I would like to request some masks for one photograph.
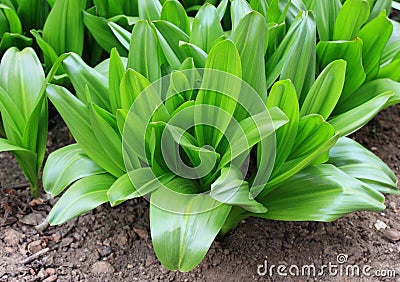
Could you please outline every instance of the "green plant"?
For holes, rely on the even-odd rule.
[[[27,48],[21,51],[14,47],[9,49],[4,55],[1,61],[0,68],[0,108],[6,139],[0,139],[0,151],[11,151],[16,157],[21,168],[30,184],[32,197],[37,197],[39,194],[39,174],[45,154],[47,137],[47,125],[48,121],[47,100],[45,94],[45,76],[40,62],[32,48]]]
[[[106,202],[116,205],[136,197],[147,196],[150,201],[150,225],[154,249],[161,262],[169,269],[189,271],[201,261],[217,234],[223,235],[248,216],[297,221],[301,220],[330,221],[357,210],[379,211],[384,209],[382,193],[398,193],[396,177],[386,165],[368,150],[346,136],[363,126],[382,109],[400,102],[399,83],[384,74],[385,63],[395,60],[398,41],[392,38],[391,22],[380,11],[371,19],[369,2],[360,0],[334,1],[331,7],[327,1],[250,1],[232,0],[230,7],[230,29],[223,28],[221,21],[226,15],[225,10],[208,4],[202,6],[194,18],[190,19],[179,1],[165,1],[161,9],[161,2],[155,1],[139,2],[139,8],[147,18],[136,21],[131,32],[115,24],[109,24],[129,57],[123,59],[114,48],[109,59],[92,69],[75,53],[63,60],[63,67],[74,87],[76,96],[64,87],[49,84],[46,93],[65,121],[77,143],[61,149],[50,155],[43,172],[43,184],[46,191],[55,197],[69,187],[51,211],[49,218],[50,224],[60,224]],[[381,42],[374,34],[381,34]],[[307,8],[314,9],[315,16]]]
[[[48,11],[48,6],[46,1],[42,0],[32,0],[14,1],[4,0],[0,2],[0,54],[2,54],[9,48],[15,46],[21,49],[32,45],[32,39],[26,36],[26,32],[32,28],[36,28],[40,26],[45,18]]]

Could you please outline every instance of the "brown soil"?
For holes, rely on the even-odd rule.
[[[14,188],[25,181],[19,170],[13,157],[7,153],[1,153],[0,160],[0,281],[218,281],[222,279],[229,281],[399,281],[400,273],[400,240],[399,232],[400,228],[400,197],[388,196],[386,201],[387,209],[381,213],[358,212],[331,223],[305,222],[296,223],[272,221],[250,218],[241,224],[224,238],[214,242],[204,261],[190,273],[171,272],[162,267],[155,257],[149,236],[148,203],[143,200],[132,200],[116,208],[105,205],[69,223],[56,227],[50,227],[40,234],[33,225],[45,218],[55,200],[46,200],[43,194],[43,201],[30,202],[28,188]],[[400,105],[384,111],[353,137],[377,154],[399,175],[400,157]],[[337,257],[340,253],[348,256],[347,262],[341,266],[358,265],[360,268],[371,265],[371,274],[378,270],[395,270],[397,276],[393,278],[373,277],[346,277],[345,271],[333,277],[326,269],[323,276],[312,277],[302,276],[281,277],[274,268],[273,275],[259,276],[256,268],[267,259],[269,265],[278,264],[303,266],[313,264],[319,269],[322,265],[337,264]],[[69,142],[67,130],[60,119],[51,120],[49,147],[53,150]],[[29,262],[23,260],[44,249],[45,253]],[[379,224],[388,227],[379,230]]]

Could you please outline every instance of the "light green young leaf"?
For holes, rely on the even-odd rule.
[[[48,218],[50,225],[58,225],[68,221],[86,212],[91,210],[108,201],[107,195],[107,191],[116,180],[116,178],[108,174],[102,174],[98,175],[94,175],[83,178],[74,183],[63,195],[54,206],[51,211]]]
[[[367,0],[347,0],[343,5],[338,14],[335,23],[333,36],[333,40],[345,40],[350,41],[354,39],[358,34],[362,26],[368,19],[370,12],[370,8],[369,4]]]
[[[276,147],[276,156],[274,164],[274,171],[272,176],[279,171],[279,169],[290,153],[295,143],[295,138],[291,137],[297,135],[299,120],[299,106],[295,88],[291,81],[287,80],[283,80],[275,83],[271,89],[267,102],[267,108],[270,109],[274,107],[280,108],[288,118],[288,123],[280,128],[276,132],[276,140],[285,140],[285,142],[277,142]]]
[[[77,142],[85,153],[96,163],[110,173],[118,177],[122,174],[120,169],[116,168],[102,149],[93,130],[92,126],[90,123],[89,107],[77,99],[74,95],[64,88],[56,85],[49,85],[47,88],[47,95],[62,117]]]
[[[243,72],[243,79],[258,92],[262,100],[266,102],[267,93],[267,89],[265,77],[265,62],[264,58],[265,42],[265,37],[259,35],[266,32],[267,27],[265,22],[265,18],[260,14],[256,12],[251,12],[242,18],[237,27],[232,33],[232,39],[236,46],[241,57]]]
[[[146,21],[139,21],[135,26],[132,33],[131,45],[130,46],[128,60],[128,68],[131,68],[146,77],[150,82],[154,82],[161,77],[161,73],[160,62],[158,52],[158,41],[157,36],[154,31],[150,24]],[[140,38],[140,40],[136,39]]]
[[[329,162],[348,174],[360,180],[364,185],[369,187],[382,193],[400,194],[400,192],[397,186],[398,181],[396,176],[386,164],[371,152],[352,139],[344,137],[339,139],[337,143],[330,151],[329,156]]]
[[[319,39],[322,41],[330,41],[333,37],[335,23],[338,13],[342,6],[340,0],[332,0],[328,1],[324,0],[316,0],[315,3],[315,10],[314,8]]]
[[[365,81],[369,81],[375,78],[379,71],[382,53],[393,31],[393,27],[385,13],[384,13],[372,20],[361,29],[358,35],[363,41],[363,51],[362,62],[367,76]]]
[[[207,53],[210,51],[217,42],[223,39],[224,34],[219,18],[218,13],[214,5],[208,4],[204,4],[198,12],[193,22],[190,43],[196,45],[202,49]]]
[[[176,0],[167,0],[163,5],[161,12],[161,20],[164,20],[172,24],[173,24],[179,28],[184,32],[187,34],[190,34],[190,24],[189,19],[184,8],[180,2]]]
[[[301,108],[300,115],[305,116],[311,114],[320,114],[324,119],[328,118],[334,109],[341,95],[345,80],[346,68],[347,63],[343,60],[336,60],[327,66],[318,77],[307,95]]]
[[[162,264],[168,269],[172,270],[189,271],[199,264],[206,254],[211,244],[220,230],[228,215],[231,207],[217,202],[209,196],[201,194],[197,195],[187,195],[174,193],[168,189],[159,189],[151,195],[150,218],[151,235],[155,252]],[[170,184],[177,188],[188,185],[184,179],[177,179]]]
[[[43,28],[43,39],[55,50],[58,55],[60,55],[66,52],[73,52],[82,55],[84,42],[84,27],[82,11],[86,5],[86,0],[57,0],[52,8]]]
[[[108,24],[111,30],[115,36],[126,50],[129,50],[130,48],[130,42],[132,35],[131,33],[127,31],[123,28],[117,24],[113,22],[109,22]]]
[[[243,178],[242,174],[240,170],[233,167],[223,168],[221,171],[221,176],[211,185],[211,189],[210,196],[219,202],[233,206],[237,206],[241,207],[246,210],[255,213],[264,213],[268,210],[260,203],[253,199],[250,193],[249,184]]]
[[[229,40],[224,40],[213,47],[206,61],[206,68],[202,84],[206,89],[225,89],[223,94],[214,91],[200,90],[196,99],[196,104],[206,104],[221,108],[233,117],[237,104],[237,102],[231,98],[237,98],[240,93],[240,86],[233,82],[229,75],[230,74],[234,75],[240,78],[242,75],[242,68],[240,56],[233,42]],[[226,119],[221,127],[217,129],[203,126],[196,126],[195,129],[197,138],[200,146],[209,145],[216,149],[221,140],[223,136],[223,132],[227,127],[231,119]],[[217,121],[221,113],[217,111],[208,112],[205,106],[195,113],[199,122],[200,121],[213,120]],[[207,71],[207,69],[213,69],[222,71],[217,77],[213,71]],[[224,85],[218,87],[213,85]],[[215,114],[212,116],[209,114]],[[229,97],[225,95],[230,95]]]
[[[111,110],[108,86],[108,80],[107,78],[88,66],[77,54],[72,53],[63,61],[63,65],[66,72],[73,85],[77,95],[81,101],[85,103],[89,102],[86,97],[86,87],[88,87],[90,94],[91,101],[101,107],[107,110]]]
[[[74,144],[59,149],[51,154],[47,160],[43,173],[43,186],[45,191],[55,197],[61,193],[64,189],[77,180],[88,176],[106,173],[106,171],[91,160],[83,151],[78,144]]]
[[[108,24],[108,21],[104,18],[96,16],[84,11],[83,14],[83,20],[85,25],[89,30],[92,35],[96,41],[106,52],[110,53],[112,48],[117,48],[118,52],[123,56],[126,56],[128,53],[124,46],[119,41],[116,37]]]
[[[339,105],[350,97],[353,97],[353,92],[355,91],[364,83],[366,76],[362,63],[362,57],[363,43],[361,39],[357,38],[356,40],[350,41],[339,41],[319,42],[317,46],[317,60],[320,69],[323,69],[328,65],[335,60],[342,59],[347,62],[346,71],[346,76],[342,94],[339,100]]]
[[[363,210],[374,211],[380,211],[385,208],[383,195],[376,191],[365,186],[359,181],[340,170],[332,165],[325,164],[308,167],[288,180],[280,183],[274,190],[263,197],[260,201],[268,208],[268,212],[264,214],[251,214],[254,216],[277,220],[304,221],[332,221],[352,212]]]
[[[159,0],[138,0],[139,15],[142,20],[149,20],[147,21],[159,20],[162,8],[162,6]]]
[[[184,41],[189,41],[189,36],[172,24],[166,21],[156,21],[152,24],[154,24],[155,28],[161,48],[170,66],[174,69],[178,69],[183,61],[187,58],[186,54],[179,46],[179,42]]]
[[[232,0],[231,3],[231,13],[232,27],[232,31],[234,32],[239,23],[242,19],[244,17],[249,13],[253,11],[250,5],[247,1],[243,0]]]
[[[365,103],[357,107],[350,110],[339,115],[335,116],[328,120],[331,125],[336,129],[341,137],[346,136],[356,131],[370,121],[375,115],[384,108],[386,104],[389,100],[394,94],[393,92],[386,92],[379,95]]]

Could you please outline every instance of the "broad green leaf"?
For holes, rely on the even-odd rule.
[[[211,185],[211,189],[210,196],[219,202],[233,206],[239,206],[251,212],[256,213],[264,213],[268,210],[260,203],[253,199],[250,193],[249,185],[243,178],[241,171],[233,167],[223,168],[221,171],[221,176]]]
[[[339,137],[338,134],[335,134],[335,129],[320,116],[318,115],[310,115],[302,118],[299,123],[297,135],[295,139],[295,143],[291,152],[286,162],[281,167],[279,173],[274,174],[267,186],[261,194],[264,195],[275,188],[280,183],[290,178],[317,160],[321,162],[322,160],[326,161],[328,158],[327,154],[330,148],[335,144]]]
[[[116,113],[117,109],[121,109],[122,107],[120,88],[122,78],[125,72],[125,67],[121,58],[116,48],[112,48],[110,56],[109,69],[109,84],[108,84],[110,96],[110,104],[112,113]]]
[[[37,43],[41,50],[42,50],[45,57],[45,60],[47,67],[51,67],[57,59],[58,57],[58,55],[51,45],[45,41],[39,33],[39,32],[35,30],[31,30],[31,34],[35,37]],[[61,68],[59,72],[64,72],[61,70]]]
[[[189,41],[189,36],[172,24],[166,21],[156,21],[153,23],[156,28],[156,31],[161,48],[168,62],[173,69],[178,69],[183,61],[187,58],[186,54],[179,46],[179,42],[184,41]]]
[[[149,20],[147,21],[159,20],[161,12],[162,6],[159,0],[138,0],[139,15],[142,20]]]
[[[317,45],[317,59],[320,69],[324,69],[328,65],[335,60],[342,59],[347,62],[346,71],[346,76],[342,94],[339,100],[339,105],[350,97],[353,97],[353,92],[359,88],[364,83],[366,76],[362,63],[362,55],[363,43],[361,39],[357,38],[356,40],[350,41],[339,41],[319,42]]]
[[[349,111],[362,105],[373,99],[386,92],[393,92],[394,94],[388,101],[385,107],[398,103],[400,100],[400,83],[389,79],[385,78],[383,79],[376,79],[369,82],[363,85],[352,95],[352,99],[347,100],[346,103],[341,104],[339,109],[340,109],[339,113],[343,113]]]
[[[330,41],[333,37],[334,29],[336,18],[342,5],[340,0],[329,0],[331,1],[323,0],[315,0],[315,8],[314,10],[315,14],[318,33],[319,39],[322,41]]]
[[[163,183],[167,183],[177,176],[173,175],[175,174],[167,173],[157,178],[154,175],[151,169],[147,167],[134,170],[127,173],[120,177],[110,188],[107,193],[109,201],[112,206],[118,205],[127,200],[135,198],[144,196],[160,188]]]
[[[91,210],[108,201],[107,192],[111,185],[115,182],[116,178],[108,174],[102,174],[98,175],[94,175],[83,178],[74,183],[63,195],[54,206],[51,211],[48,218],[50,225],[58,225],[68,221],[86,212]]]
[[[397,82],[400,82],[400,72],[397,71],[400,69],[400,59],[394,59],[392,62],[379,69],[379,74],[378,72],[377,78],[388,78]]]
[[[268,212],[264,214],[251,214],[254,216],[277,220],[304,221],[332,221],[352,212],[363,210],[374,211],[380,211],[385,208],[383,195],[376,191],[365,186],[359,181],[340,170],[332,165],[326,164],[308,167],[293,177],[279,184],[275,189],[260,200],[268,209]]]
[[[4,89],[20,110],[26,121],[29,117],[34,109],[42,87],[45,78],[43,69],[39,60],[32,48],[27,48],[21,51],[14,47],[8,50],[4,55],[1,62],[0,71],[0,87]]]
[[[73,52],[82,55],[84,40],[84,27],[82,11],[86,5],[86,0],[57,0],[51,10],[43,28],[43,39],[55,50],[58,55],[60,55],[66,52]]]
[[[106,171],[91,160],[81,149],[78,144],[74,144],[61,148],[49,155],[43,173],[43,186],[45,191],[54,197],[60,194],[64,189],[77,180],[88,176],[106,173]]]
[[[21,151],[25,151],[27,152],[28,150],[24,148],[17,146],[13,144],[8,140],[1,138],[0,139],[0,152],[4,152]]]
[[[253,11],[250,5],[247,1],[243,0],[232,0],[231,3],[231,9],[232,27],[232,31],[234,32],[239,23],[242,19],[244,17],[249,13]]]
[[[122,56],[127,56],[127,51],[122,44],[118,40],[110,28],[106,19],[101,17],[96,16],[86,12],[83,12],[83,20],[85,25],[89,30],[92,35],[96,41],[106,52],[110,53],[112,48],[116,48]]]
[[[194,195],[185,195],[175,193],[168,189],[159,189],[151,195],[150,218],[151,235],[154,248],[156,255],[164,266],[171,270],[189,271],[199,264],[206,254],[211,244],[220,230],[228,215],[231,207],[223,204],[219,205],[216,201],[209,196],[204,194]],[[178,179],[170,184],[180,188],[188,185],[184,179]]]
[[[393,27],[386,15],[384,13],[372,20],[361,29],[358,35],[363,41],[363,51],[362,62],[367,76],[366,81],[368,81],[376,77],[379,71],[381,56],[384,49],[393,31]]]
[[[153,29],[150,24],[146,21],[139,21],[135,26],[132,33],[131,45],[130,45],[128,61],[128,68],[131,68],[138,72],[147,78],[150,82],[154,82],[161,77],[161,72],[160,63],[158,55],[158,40],[156,35]],[[137,40],[138,37],[141,40]]]
[[[283,142],[277,142],[276,147],[276,156],[274,164],[274,173],[278,172],[280,167],[290,154],[296,139],[291,137],[297,135],[299,120],[299,106],[297,98],[296,91],[292,82],[288,80],[279,81],[274,84],[269,94],[267,102],[267,108],[270,109],[274,107],[279,107],[289,119],[288,123],[277,130],[276,135],[276,140],[286,140]]]
[[[102,149],[90,123],[89,107],[77,99],[74,95],[64,88],[56,85],[49,85],[47,88],[47,95],[62,117],[77,142],[83,151],[97,164],[113,175],[118,177],[122,174],[121,170],[115,167]]]
[[[114,117],[110,118],[111,122],[104,118],[104,113],[102,113],[103,109],[100,108],[94,104],[89,104],[90,120],[94,133],[97,138],[98,142],[101,146],[103,150],[116,170],[119,169],[121,174],[125,171],[125,168],[122,155],[122,138],[118,130],[117,126],[116,121]]]
[[[399,194],[400,192],[397,186],[398,181],[395,175],[387,165],[375,155],[355,141],[349,138],[340,138],[336,145],[330,150],[329,157],[329,163],[334,165],[351,176],[356,178],[361,181],[365,185],[382,193],[388,193]]]
[[[347,0],[342,7],[339,12],[337,16],[334,28],[333,40],[346,40],[350,41],[354,39],[358,34],[363,24],[367,21],[369,16],[370,10],[369,4],[367,0]]]
[[[150,84],[149,80],[138,72],[131,69],[128,70],[124,75],[121,80],[120,87],[120,93],[121,109],[129,110],[132,104],[136,99]]]
[[[109,22],[108,24],[111,30],[114,34],[115,36],[126,50],[129,50],[130,46],[130,42],[132,35],[131,33],[127,31],[123,28],[117,24],[112,22]]]
[[[186,54],[188,56],[192,57],[197,68],[204,68],[206,63],[207,56],[208,56],[206,52],[204,51],[199,47],[193,44],[186,42],[181,42],[180,41],[179,46]]]
[[[164,20],[172,24],[173,24],[179,28],[184,32],[187,34],[190,34],[190,24],[189,19],[184,8],[180,3],[179,1],[175,0],[167,0],[163,5],[161,12],[161,20]]]
[[[228,4],[228,0],[221,0],[218,6],[217,5],[217,10],[219,17],[220,20],[222,20],[225,14]]]
[[[218,13],[214,5],[209,4],[205,4],[198,12],[193,22],[190,43],[196,45],[202,49],[208,54],[215,44],[223,37],[224,33],[221,25],[219,19]]]
[[[224,40],[213,47],[206,61],[206,68],[202,84],[204,90],[200,90],[197,96],[196,104],[205,104],[212,105],[216,107],[220,107],[220,109],[233,116],[237,105],[236,101],[231,98],[239,97],[240,92],[240,85],[229,76],[229,73],[240,78],[242,75],[242,67],[239,53],[232,41],[228,40]],[[195,129],[197,138],[200,146],[209,145],[216,149],[221,140],[223,136],[223,132],[228,126],[230,119],[226,119],[219,129],[202,126],[196,126]],[[217,121],[221,113],[218,111],[207,112],[208,108],[202,107],[196,114],[198,121]],[[223,93],[207,90],[208,89],[224,89]],[[217,75],[212,71],[206,71],[210,69],[222,71]],[[217,84],[223,86],[214,86]]]
[[[236,29],[232,32],[232,39],[238,49],[241,59],[243,71],[242,78],[259,93],[260,96],[265,102],[267,93],[267,89],[265,77],[265,62],[264,58],[265,42],[265,37],[259,35],[265,33],[266,29],[267,29],[264,17],[256,12],[251,12],[242,18]]]
[[[280,80],[289,79],[294,83],[298,97],[301,98],[303,93],[307,93],[315,79],[315,52],[316,28],[314,18],[307,12],[303,10],[298,16],[279,46],[272,56],[266,63],[267,83],[267,88],[270,88],[275,81],[280,76]]]
[[[341,137],[346,136],[354,132],[363,126],[367,123],[380,111],[384,108],[386,104],[393,95],[393,92],[386,92],[379,95],[365,103],[359,106],[348,111],[333,117],[327,121],[336,129]]]
[[[63,61],[63,65],[66,72],[73,85],[77,95],[82,102],[87,103],[86,92],[86,87],[88,87],[90,94],[91,101],[104,109],[111,110],[108,86],[108,80],[107,78],[88,66],[77,54],[72,53]]]
[[[322,72],[310,89],[301,108],[300,115],[305,116],[311,114],[320,114],[324,119],[328,118],[334,109],[341,95],[345,80],[346,68],[347,63],[343,60],[336,60],[328,65]]]

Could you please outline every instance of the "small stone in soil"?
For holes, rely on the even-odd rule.
[[[19,242],[24,236],[25,235],[13,229],[7,229],[5,233],[3,241],[12,246],[18,246]]]
[[[377,220],[375,224],[374,225],[374,226],[378,231],[383,229],[384,231],[387,227],[387,224],[384,222],[380,220]]]
[[[28,251],[32,254],[34,254],[42,250],[45,246],[42,245],[42,241],[41,240],[37,240],[35,241],[34,241],[28,244]]]
[[[93,274],[110,273],[114,273],[114,267],[109,263],[105,261],[99,261],[101,262],[97,262],[92,265],[91,271]]]
[[[57,280],[57,275],[52,275],[50,276],[44,280],[42,281],[45,282],[53,282]]]
[[[112,249],[110,247],[106,247],[102,249],[102,254],[103,256],[107,256],[112,253]]]
[[[399,241],[400,239],[400,232],[398,230],[392,229],[387,229],[389,230],[385,230],[384,235],[386,238],[392,241]]]
[[[34,226],[38,225],[44,221],[44,217],[41,214],[37,213],[32,213],[23,217],[19,220],[20,222],[26,224],[26,225],[30,225]]]

